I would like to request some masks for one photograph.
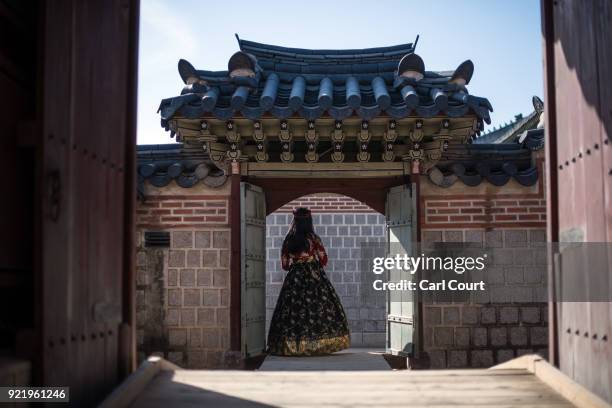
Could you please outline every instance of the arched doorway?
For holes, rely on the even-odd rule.
[[[367,244],[383,245],[386,239],[385,216],[367,205],[349,196],[333,193],[315,193],[302,196],[291,201],[266,216],[266,334],[285,274],[280,265],[280,252],[284,238],[292,222],[292,209],[299,207],[308,207],[312,212],[316,232],[321,238],[326,248],[329,258],[326,273],[340,297],[348,319],[351,336],[351,347],[363,347],[385,349],[385,297],[383,292],[371,293],[365,286],[368,281],[363,275],[366,270],[363,248]]]

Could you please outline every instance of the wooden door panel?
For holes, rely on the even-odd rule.
[[[609,137],[612,132],[612,116],[609,109],[612,103],[611,71],[612,7],[607,0],[573,0],[554,2],[545,0],[545,20],[551,28],[546,37],[548,86],[552,87],[555,100],[550,101],[555,122],[551,127],[556,148],[552,153],[559,164],[554,168],[558,200],[549,204],[558,206],[559,241],[584,243],[592,247],[585,252],[562,250],[554,270],[554,279],[559,287],[585,288],[585,294],[576,302],[560,302],[556,304],[559,366],[566,374],[611,402],[612,392],[609,386],[612,380],[612,345],[610,341],[602,341],[602,335],[610,336],[612,329],[612,302],[596,302],[588,291],[602,287],[612,289],[612,252],[604,244],[612,241],[612,199],[610,195],[612,168]],[[607,270],[607,276],[595,272]],[[602,245],[601,251],[597,250],[596,245]]]
[[[387,240],[388,244],[387,255],[393,257],[404,254],[412,255],[413,247],[416,237],[416,226],[413,222],[413,217],[415,206],[410,187],[402,185],[389,189],[386,207]],[[414,291],[387,291],[387,348],[389,353],[406,357],[414,352],[415,344],[417,337],[415,331],[415,304],[417,299]],[[396,269],[391,269],[388,273],[388,282],[398,282],[403,279],[411,280],[411,275]]]
[[[266,347],[265,318],[265,289],[266,245],[266,211],[265,194],[261,188],[247,183],[241,182],[241,257],[242,262],[241,281],[241,321],[242,353],[244,358],[252,358],[264,354]]]
[[[42,337],[43,341],[42,382],[46,385],[70,385],[71,399],[76,405],[93,406],[120,380],[119,367],[130,367],[129,346],[119,347],[120,324],[130,324],[131,302],[125,305],[126,292],[131,284],[131,225],[127,222],[133,209],[133,155],[135,140],[134,124],[136,71],[134,57],[137,34],[135,29],[138,16],[138,2],[133,0],[103,2],[66,0],[45,3],[43,40],[44,44],[43,104],[42,195]]]

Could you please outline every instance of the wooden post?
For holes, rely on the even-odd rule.
[[[130,9],[129,25],[130,39],[128,46],[129,53],[128,68],[128,74],[131,79],[130,88],[127,95],[128,117],[126,124],[126,135],[130,135],[125,141],[125,163],[124,170],[125,178],[124,193],[124,218],[123,269],[122,296],[123,300],[122,317],[123,323],[120,328],[119,365],[119,374],[122,379],[137,369],[136,320],[136,311],[135,240],[136,172],[136,143],[137,92],[138,56],[138,26],[140,5],[138,1],[134,1]]]
[[[231,185],[230,208],[231,259],[230,262],[230,346],[232,351],[241,351],[241,251],[240,204],[241,200],[240,193],[240,184],[241,180],[240,171],[240,164],[237,162],[232,162],[230,179]]]
[[[547,242],[552,243],[559,243],[558,192],[556,124],[556,98],[554,44],[555,40],[554,22],[553,0],[543,0],[541,4],[544,55],[545,95],[546,99],[545,114],[545,152],[544,171],[546,175],[547,233]],[[549,362],[555,366],[559,367],[557,316],[555,297],[555,276],[553,254],[548,250],[548,290],[549,300],[548,309],[549,331]]]
[[[415,347],[414,354],[415,355],[413,368],[429,368],[429,362],[422,352],[424,351],[424,327],[423,323],[424,311],[424,306],[421,296],[418,296],[417,307],[417,317],[415,326],[417,341],[417,347]],[[416,204],[413,219],[416,224],[416,229],[417,245],[421,245],[421,211],[423,210],[421,207],[421,194],[420,161],[416,161],[412,164],[417,168],[413,168],[413,172],[410,176],[410,180],[413,190],[413,200]],[[419,278],[423,278],[422,277],[419,272]]]

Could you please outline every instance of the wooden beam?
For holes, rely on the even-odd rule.
[[[366,178],[389,177],[401,176],[410,174],[410,170],[406,163],[402,162],[388,162],[322,163],[256,163],[251,162],[243,164],[243,175],[260,178],[337,178],[341,177],[348,178]]]

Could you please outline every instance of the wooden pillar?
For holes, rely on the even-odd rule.
[[[131,137],[124,139],[125,149],[125,159],[124,172],[125,176],[124,195],[123,265],[122,300],[123,298],[122,318],[123,322],[120,328],[119,365],[119,374],[122,379],[137,369],[136,316],[135,236],[136,177],[136,134],[138,57],[138,26],[140,5],[139,1],[134,1],[129,10],[129,25],[130,37],[128,45],[129,58],[128,63],[128,74],[131,79],[130,88],[127,95],[128,117],[126,121],[126,134]]]
[[[231,172],[230,179],[231,185],[230,208],[231,257],[230,264],[230,348],[234,351],[241,351],[241,250],[240,203],[241,199],[240,194],[240,184],[241,180],[240,171],[240,166],[238,162],[233,162],[231,166]]]
[[[556,98],[554,48],[555,38],[553,0],[543,0],[541,4],[544,57],[545,97],[546,102],[545,109],[545,151],[544,172],[546,176],[547,234],[547,240],[550,244],[559,242],[558,192],[556,122]],[[548,358],[550,363],[558,367],[559,365],[557,322],[557,311],[555,295],[555,278],[553,256],[552,251],[548,251],[548,293],[549,297],[548,306],[549,338],[549,354]]]
[[[422,165],[420,160],[416,160],[412,162],[412,169],[410,177],[410,181],[412,185],[413,202],[415,202],[415,212],[413,216],[413,222],[416,222],[416,237],[417,245],[421,245],[421,216],[422,212],[421,203],[421,173]],[[415,355],[414,368],[428,367],[428,362],[423,360],[422,353],[424,350],[424,327],[423,323],[424,313],[424,305],[421,297],[419,295],[417,303],[417,316],[415,330],[416,330],[417,346],[415,349]]]

